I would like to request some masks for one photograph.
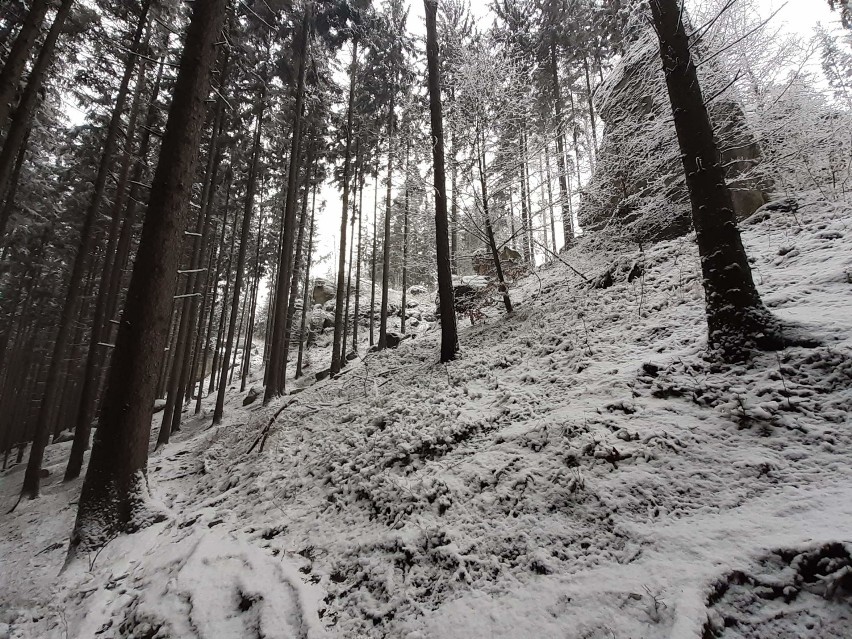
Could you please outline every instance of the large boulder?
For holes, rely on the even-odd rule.
[[[473,276],[453,276],[454,307],[457,313],[467,313],[477,306],[481,304],[483,298],[487,293],[490,282],[489,278],[481,275]],[[440,318],[440,296],[436,294],[435,303],[436,308],[435,315]],[[425,313],[422,318],[429,321]]]
[[[328,283],[325,279],[317,278],[314,281],[314,286],[312,292],[312,296],[313,304],[318,304],[322,305],[336,297],[336,289]]]
[[[318,305],[313,308],[310,317],[310,328],[312,332],[320,332],[326,328],[334,326],[334,316],[330,313],[326,311]]]
[[[627,239],[640,243],[681,236],[691,229],[691,209],[664,78],[659,59],[659,45],[653,29],[637,15],[629,25],[624,54],[611,73],[598,87],[595,100],[599,117],[605,125],[593,176],[583,193],[578,215],[583,230],[607,230],[623,233]],[[772,182],[760,169],[761,150],[747,123],[742,107],[723,90],[728,80],[713,60],[699,65],[700,79],[705,95],[721,94],[708,105],[737,218],[744,219],[769,200]],[[700,45],[694,53],[700,60],[702,53]]]

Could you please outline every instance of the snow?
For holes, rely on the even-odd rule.
[[[821,346],[758,354],[748,364],[724,366],[705,356],[706,333],[696,248],[690,236],[639,249],[588,233],[560,258],[592,280],[615,265],[612,286],[593,289],[557,260],[509,291],[518,311],[507,318],[495,304],[478,325],[462,328],[460,359],[445,366],[437,363],[438,330],[424,330],[395,349],[355,360],[341,377],[304,387],[274,424],[263,453],[248,450],[279,405],[241,407],[242,395],[229,393],[225,424],[209,430],[212,397],[205,401],[204,419],[189,417],[170,445],[152,454],[148,469],[151,492],[170,514],[167,520],[111,542],[100,554],[61,570],[81,482],[60,483],[68,442],[49,446],[44,495],[0,519],[0,637],[406,637],[410,639],[488,637],[583,638],[842,637],[850,626],[849,558],[852,524],[852,419],[852,211],[848,202],[831,203],[806,193],[796,217],[782,211],[756,215],[743,225],[743,235],[764,300],[778,316],[821,341]],[[17,466],[0,477],[1,506],[14,502],[24,470]],[[643,264],[643,274],[627,279],[634,263]]]

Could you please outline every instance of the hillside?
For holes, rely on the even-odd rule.
[[[723,366],[705,357],[703,295],[693,240],[688,236],[638,250],[587,236],[510,291],[518,310],[507,318],[496,304],[476,327],[461,319],[461,358],[447,366],[437,364],[438,330],[431,329],[391,350],[355,360],[341,377],[316,383],[276,405],[241,408],[242,395],[230,394],[226,424],[209,429],[213,397],[206,399],[204,418],[192,419],[148,462],[151,489],[168,519],[114,541],[85,565],[77,561],[56,579],[64,558],[81,482],[60,483],[68,443],[49,446],[43,496],[0,516],[0,638],[100,637],[407,637],[411,639],[486,637],[586,638],[847,637],[852,623],[852,483],[850,414],[852,403],[852,207],[804,194],[798,214],[760,211],[743,224],[743,236],[764,301],[785,321],[799,325],[822,345],[760,354],[744,366]],[[23,469],[19,464],[0,478],[4,513],[17,497]],[[567,264],[592,281],[610,270],[613,282],[606,288],[589,287]],[[278,411],[260,451],[264,427]]]

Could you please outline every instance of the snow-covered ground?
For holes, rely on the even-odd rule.
[[[101,553],[61,570],[80,483],[60,483],[68,443],[49,446],[44,495],[0,519],[0,637],[203,638],[259,637],[558,638],[852,637],[852,287],[852,208],[810,199],[795,217],[783,212],[742,226],[763,299],[784,320],[802,325],[822,346],[759,354],[746,366],[722,366],[704,357],[705,329],[696,248],[689,237],[645,248],[606,245],[600,238],[585,237],[560,257],[592,280],[616,264],[613,286],[592,289],[562,263],[555,261],[511,290],[517,313],[505,318],[494,305],[482,324],[460,320],[462,356],[448,366],[437,364],[437,329],[354,363],[337,380],[325,380],[292,395],[260,451],[255,444],[278,406],[241,408],[242,395],[230,394],[225,425],[208,430],[209,418],[189,419],[168,447],[151,455],[149,474],[154,496],[172,513],[169,520],[110,543]],[[3,511],[14,502],[23,472],[19,466],[0,477]]]

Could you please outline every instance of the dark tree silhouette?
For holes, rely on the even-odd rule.
[[[779,322],[767,311],[754,284],[748,260],[738,229],[730,192],[725,183],[723,168],[697,75],[678,0],[651,0],[650,6],[660,45],[661,56],[692,207],[692,215],[700,253],[706,302],[709,346],[718,350],[725,360],[740,360],[753,347],[769,349],[784,347]]]
[[[146,471],[153,406],[162,356],[166,342],[183,236],[188,219],[188,209],[213,66],[216,57],[215,46],[221,31],[228,0],[208,0],[195,3],[184,47],[158,163],[152,184],[151,196],[118,335],[91,457],[78,506],[78,513],[69,548],[69,560],[79,551],[101,547],[117,534],[133,530],[154,520],[146,504],[148,491]]]
[[[450,251],[444,154],[444,140],[436,23],[437,0],[424,0],[427,35],[427,57],[432,139],[433,166],[435,197],[435,211],[437,266],[442,335],[441,362],[453,360],[458,350],[457,324],[453,299],[451,255]]]

